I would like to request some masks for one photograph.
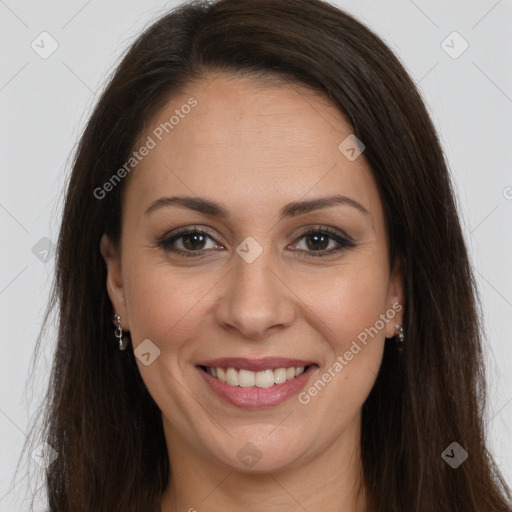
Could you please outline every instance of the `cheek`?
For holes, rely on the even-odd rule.
[[[138,345],[148,338],[159,349],[158,356],[146,366],[142,358],[136,359],[139,371],[150,393],[160,408],[182,425],[183,430],[195,421],[188,416],[190,396],[181,394],[182,383],[190,371],[190,362],[194,360],[195,340],[199,339],[204,332],[204,323],[208,313],[208,290],[212,290],[218,280],[212,277],[212,273],[205,272],[201,274],[172,268],[171,266],[153,261],[147,264],[140,261],[133,265],[127,283],[127,304],[130,317],[130,327],[132,343],[136,355],[143,352],[142,347],[137,351]],[[180,410],[179,420],[173,411]]]
[[[180,340],[185,340],[192,335],[197,328],[205,314],[204,308],[208,300],[206,292],[214,287],[217,280],[212,277],[212,273],[201,273],[184,270],[171,270],[170,266],[155,263],[151,265],[139,265],[128,280],[127,298],[132,336],[135,340],[152,339],[163,350],[178,346]]]
[[[318,322],[331,354],[310,385],[299,397],[300,403],[305,405],[301,413],[307,424],[311,426],[321,421],[327,432],[326,439],[335,439],[339,432],[340,425],[348,425],[357,413],[368,396],[375,382],[381,364],[385,340],[385,324],[381,317],[385,310],[388,275],[386,267],[377,263],[371,266],[367,260],[366,265],[352,265],[338,271],[325,281],[322,293],[315,292],[310,298],[308,305],[318,318]],[[333,420],[326,422],[326,417]]]
[[[304,274],[297,282],[294,288],[298,296],[302,298],[308,309],[313,312],[318,319],[318,326],[323,324],[323,328],[318,327],[329,341],[331,346],[337,354],[342,353],[349,349],[353,340],[364,339],[364,334],[369,329],[376,327],[379,332],[375,337],[383,340],[384,330],[380,315],[385,312],[388,283],[388,270],[383,259],[377,253],[369,254],[364,258],[357,254],[352,260],[327,270],[321,270],[309,275]]]

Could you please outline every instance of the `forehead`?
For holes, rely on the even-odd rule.
[[[224,196],[234,203],[252,205],[258,197],[258,206],[273,208],[273,203],[299,199],[304,196],[336,192],[354,194],[370,209],[377,193],[370,169],[363,155],[352,162],[339,150],[339,146],[353,131],[349,123],[325,95],[298,84],[260,82],[243,77],[230,77],[216,75],[191,83],[178,95],[173,96],[157,113],[139,139],[139,144],[149,143],[152,147],[130,175],[127,197],[145,204],[168,191],[204,196]]]

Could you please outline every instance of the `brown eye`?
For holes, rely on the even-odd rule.
[[[220,248],[223,247],[216,242],[212,235],[196,228],[186,228],[170,236],[165,236],[157,242],[157,246],[162,248],[166,251],[176,253],[183,256],[199,256],[204,253],[202,251],[208,252],[212,249]]]
[[[195,250],[199,249],[199,250],[203,249],[206,242],[207,237],[203,234],[198,232],[198,233],[184,235],[180,237],[182,240],[182,244],[186,250]]]
[[[303,257],[316,257],[329,256],[345,249],[355,247],[355,244],[346,237],[336,231],[326,227],[324,228],[317,228],[304,232],[294,244],[295,248],[304,253]]]
[[[328,248],[331,238],[322,234],[316,234],[312,235],[307,235],[305,238],[306,242],[306,246],[311,250],[325,250]]]

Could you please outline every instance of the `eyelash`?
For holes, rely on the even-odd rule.
[[[337,248],[328,250],[308,251],[301,257],[310,258],[325,257],[339,252],[345,249],[355,247],[355,244],[332,229],[325,226],[318,226],[320,227],[311,228],[300,234],[297,239],[297,241],[307,236],[316,235],[329,235],[329,238],[340,244]],[[171,236],[164,236],[158,240],[156,247],[160,247],[167,251],[172,252],[182,257],[200,257],[211,250],[193,251],[185,251],[172,247],[172,244],[184,236],[194,234],[206,235],[216,242],[212,234],[205,230],[194,227],[183,228]]]

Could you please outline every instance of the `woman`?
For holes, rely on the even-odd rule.
[[[320,0],[221,0],[214,3],[189,3],[161,18],[138,38],[115,71],[82,135],[68,189],[59,240],[54,303],[59,301],[59,335],[49,392],[45,438],[57,455],[46,472],[50,511],[309,510],[452,512],[503,512],[511,509],[511,494],[486,448],[483,429],[484,379],[474,282],[457,214],[447,168],[437,136],[416,88],[397,59],[378,37],[346,13]]]

